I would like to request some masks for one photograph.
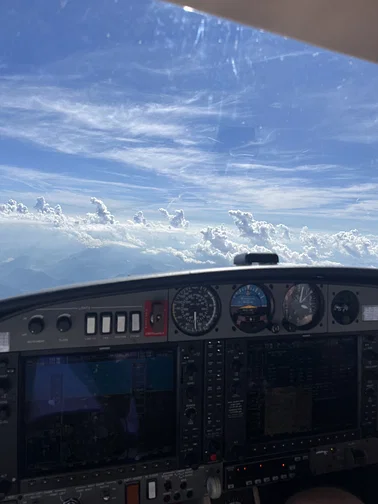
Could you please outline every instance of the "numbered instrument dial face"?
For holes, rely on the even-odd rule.
[[[317,287],[309,284],[297,284],[289,288],[289,289],[286,293],[283,304],[283,310],[284,322],[290,324],[296,328],[307,329],[314,327],[319,321],[321,314],[321,295]]]
[[[220,316],[220,303],[219,298],[214,289],[203,286],[188,286],[179,290],[175,296],[172,303],[172,318],[178,330],[185,334],[192,336],[198,336],[203,335],[209,332],[214,328],[218,321]]]

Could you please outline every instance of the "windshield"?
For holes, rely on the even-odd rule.
[[[144,274],[231,265],[236,253],[275,251],[285,264],[378,266],[377,212],[378,70],[375,65],[179,7],[148,0],[37,0],[30,2],[4,0],[0,12],[0,298],[72,283]]]

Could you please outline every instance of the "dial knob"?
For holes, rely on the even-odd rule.
[[[211,500],[220,498],[222,493],[222,489],[221,482],[219,478],[215,476],[210,476],[207,480],[206,484],[207,492]]]
[[[197,412],[195,408],[188,408],[185,413],[186,417],[190,420],[194,420],[197,414]]]
[[[5,394],[9,391],[11,387],[11,383],[9,378],[0,378],[0,396]]]
[[[58,317],[56,324],[56,326],[59,332],[66,332],[70,330],[72,326],[72,323],[71,316],[67,314],[63,314]]]
[[[198,392],[198,390],[193,386],[188,386],[186,390],[186,395],[189,400],[193,400],[197,394]]]
[[[0,407],[0,421],[4,421],[8,419],[10,416],[10,409],[8,405],[4,405]]]
[[[277,324],[273,323],[270,325],[270,329],[272,333],[277,334],[280,330],[280,326]]]
[[[33,334],[37,334],[41,333],[44,329],[45,326],[43,317],[41,316],[35,316],[30,319],[28,326],[29,332]]]
[[[63,504],[80,504],[80,500],[79,499],[74,497],[71,497],[63,501]]]
[[[167,492],[171,490],[172,488],[172,482],[170,480],[166,480],[164,483],[164,488]]]
[[[186,374],[190,376],[194,375],[197,371],[197,368],[195,364],[193,363],[189,363],[186,367]]]

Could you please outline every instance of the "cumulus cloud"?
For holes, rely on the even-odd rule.
[[[186,228],[189,226],[189,222],[185,219],[183,210],[176,210],[174,214],[170,214],[167,210],[163,208],[159,208],[159,212],[168,220],[170,225],[175,228]]]
[[[50,206],[45,200],[46,199],[42,196],[38,197],[36,203],[34,207],[37,211],[46,214],[52,214],[61,216],[62,214],[62,209],[60,205],[56,205],[55,207]]]
[[[282,224],[274,225],[265,221],[261,221],[255,220],[252,213],[239,210],[230,210],[228,213],[234,220],[235,225],[239,230],[242,237],[246,237],[256,245],[259,245],[263,247],[271,247],[277,239],[286,240],[290,240],[290,232],[288,227]]]
[[[96,214],[88,213],[87,216],[89,221],[94,223],[107,224],[115,224],[115,219],[113,215],[112,215],[103,201],[95,197],[91,197],[90,202],[96,206]]]
[[[142,210],[137,211],[129,220],[115,219],[103,201],[94,197],[87,200],[97,208],[95,213],[74,215],[63,213],[61,205],[51,205],[41,195],[29,212],[26,205],[13,199],[0,206],[0,231],[1,237],[0,262],[3,268],[13,268],[22,251],[33,249],[40,272],[61,271],[58,264],[48,266],[48,261],[53,261],[57,253],[45,254],[48,249],[59,242],[59,258],[65,257],[68,272],[52,275],[57,286],[59,282],[72,283],[81,280],[94,280],[129,274],[143,274],[147,267],[147,273],[164,272],[182,269],[228,266],[232,265],[234,256],[243,252],[277,252],[283,264],[314,265],[342,265],[378,267],[378,235],[366,235],[355,229],[338,231],[334,233],[313,231],[306,226],[299,230],[284,225],[256,219],[251,212],[235,209],[225,213],[226,224],[216,226],[210,225],[201,228],[195,225],[189,227],[181,209],[171,214],[167,209],[156,209],[155,220],[151,212],[148,222]],[[78,249],[82,251],[85,267],[81,266],[81,276],[76,278],[74,272],[77,258],[70,255]],[[54,245],[46,238],[54,229]],[[44,254],[38,254],[38,243],[43,243]],[[112,257],[111,261],[104,261],[104,254]],[[162,222],[158,220],[159,213],[165,218]],[[96,249],[100,249],[98,254],[89,254]],[[10,257],[16,260],[8,261]]]
[[[140,224],[147,225],[147,221],[142,211],[139,211],[134,215],[133,220],[136,224]]]
[[[10,198],[6,204],[0,204],[0,213],[5,213],[3,214],[10,213],[14,213],[25,214],[29,211],[27,206],[22,203],[18,203],[18,202]]]

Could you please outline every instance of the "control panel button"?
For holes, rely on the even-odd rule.
[[[104,334],[110,334],[112,330],[112,315],[109,313],[105,313],[107,314],[101,314],[101,333]]]
[[[140,500],[139,491],[139,483],[131,483],[133,484],[128,484],[125,489],[125,504],[139,504]]]
[[[156,480],[151,480],[147,481],[147,499],[151,500],[156,499],[157,495],[157,491]]]
[[[141,313],[139,312],[132,312],[131,315],[131,333],[137,333],[141,331]]]
[[[125,333],[127,329],[127,317],[126,313],[116,313],[116,326],[115,324],[116,333],[121,334],[121,333]]]
[[[88,314],[86,317],[86,322],[85,333],[88,335],[95,335],[97,331],[97,315],[95,314]]]
[[[35,316],[30,319],[28,326],[28,329],[31,334],[37,334],[41,333],[44,330],[45,326],[44,320],[42,316]]]
[[[166,480],[164,483],[164,488],[167,492],[171,490],[172,488],[172,482],[170,480]]]
[[[71,316],[67,314],[62,314],[64,315],[60,315],[57,319],[56,326],[59,332],[66,332],[70,330],[72,326],[72,323]]]

